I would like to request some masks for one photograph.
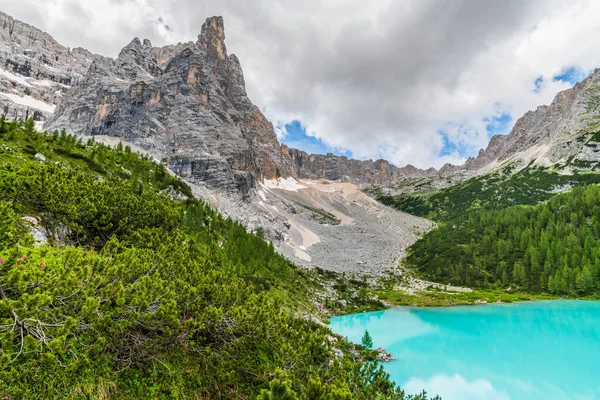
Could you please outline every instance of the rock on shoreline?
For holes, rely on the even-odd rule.
[[[377,349],[377,359],[382,362],[388,362],[396,359],[392,356],[392,354],[385,350],[385,349],[381,347]]]

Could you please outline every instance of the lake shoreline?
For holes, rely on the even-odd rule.
[[[407,294],[403,292],[393,291],[379,291],[377,298],[381,302],[387,307],[400,306],[423,307],[449,307],[465,305],[466,306],[475,306],[489,304],[505,304],[546,300],[600,300],[599,296],[569,297],[563,297],[545,293],[538,293],[506,292],[499,290],[474,290],[471,292],[444,292],[440,291],[430,292],[421,292],[413,294]]]
[[[348,307],[336,310],[326,317],[324,321],[326,324],[329,318],[384,310],[395,307],[432,308],[444,308],[462,306],[478,306],[494,304],[513,304],[543,301],[579,300],[590,301],[600,301],[600,297],[596,296],[576,297],[561,297],[543,293],[536,294],[526,293],[508,293],[499,291],[477,290],[467,293],[447,292],[422,292],[413,294],[409,294],[399,291],[377,291],[377,299],[382,305],[381,307],[375,306],[367,307],[363,307],[359,309]],[[383,298],[380,293],[384,293]]]

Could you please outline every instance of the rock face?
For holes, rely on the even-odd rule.
[[[32,118],[37,121],[42,121],[54,111],[55,106],[62,98],[67,89],[81,81],[86,73],[94,57],[93,53],[81,48],[69,49],[59,44],[49,35],[36,28],[26,24],[0,12],[0,114],[13,118],[23,119]]]
[[[600,160],[596,147],[597,140],[591,137],[593,133],[600,131],[600,69],[596,69],[593,73],[573,87],[557,94],[550,106],[539,106],[536,110],[528,112],[517,120],[509,135],[497,135],[492,138],[486,149],[482,149],[477,157],[471,158],[461,167],[453,167],[450,171],[462,170],[486,172],[508,161],[514,161],[521,164],[531,163],[550,166],[555,164],[566,165],[576,160],[585,161],[596,161]]]
[[[323,179],[352,182],[359,184],[387,184],[395,182],[407,176],[425,176],[435,173],[434,169],[426,170],[422,170],[410,165],[400,168],[394,166],[387,161],[382,159],[375,161],[369,160],[365,161],[361,161],[341,156],[336,156],[330,153],[326,155],[314,154],[310,155],[303,151],[282,146],[284,150],[290,157],[293,163],[293,170],[296,177],[304,179]]]
[[[377,349],[377,359],[382,362],[387,362],[395,360],[395,358],[387,351],[383,348],[381,347]]]
[[[49,129],[64,129],[82,135],[107,135],[116,136],[167,159],[171,169],[187,180],[249,197],[258,180],[292,176],[292,162],[279,144],[271,124],[247,97],[241,65],[236,55],[227,55],[222,17],[213,17],[206,20],[196,42],[156,48],[147,40],[135,39],[121,51],[116,60],[100,57],[95,59],[85,77],[59,106],[47,123]]]

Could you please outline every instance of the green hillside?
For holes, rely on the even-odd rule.
[[[442,223],[455,220],[472,211],[485,210],[498,210],[514,205],[533,205],[549,199],[565,188],[594,183],[600,183],[600,173],[594,170],[584,169],[575,169],[573,173],[564,173],[561,169],[544,167],[527,167],[515,172],[513,167],[508,166],[500,170],[486,175],[474,177],[458,184],[439,190],[424,191],[407,194],[391,195],[383,194],[380,188],[371,188],[367,191],[383,203],[404,212],[433,220]]]
[[[497,210],[480,209],[441,225],[412,246],[410,254],[406,261],[407,265],[421,272],[433,281],[477,288],[508,288],[534,293],[546,292],[557,295],[586,296],[600,294],[600,186],[591,185],[576,188],[564,194],[556,195],[546,202],[533,206],[515,206]]]
[[[231,220],[224,218],[203,202],[190,197],[190,188],[148,158],[121,146],[114,148],[57,132],[48,135],[35,132],[32,121],[25,124],[0,120],[0,398],[129,398],[262,399],[411,399],[394,386],[377,363],[364,362],[370,355],[358,348],[357,359],[348,353],[354,347],[340,338],[330,339],[330,330],[298,315],[310,309],[311,290],[318,288],[317,273],[304,272],[279,255],[271,245]],[[46,244],[36,243],[24,218],[36,219],[51,233]],[[341,360],[333,355],[334,345],[346,353]]]
[[[515,172],[510,166],[486,175],[475,177],[445,189],[416,192],[410,194],[386,195],[375,187],[368,190],[383,203],[405,212],[432,219],[438,223],[438,227],[426,234],[409,249],[409,257],[404,261],[405,265],[426,279],[446,285],[458,285],[478,289],[489,289],[536,294],[545,293],[561,296],[600,296],[600,226],[597,221],[600,209],[600,176],[594,165],[570,165],[572,172],[566,173],[565,166],[545,167],[528,167]],[[592,135],[589,141],[594,140],[597,135]]]

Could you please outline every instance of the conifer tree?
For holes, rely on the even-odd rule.
[[[365,330],[365,334],[363,336],[361,340],[361,343],[365,348],[370,349],[373,347],[373,341],[371,336],[368,331],[369,330]]]

